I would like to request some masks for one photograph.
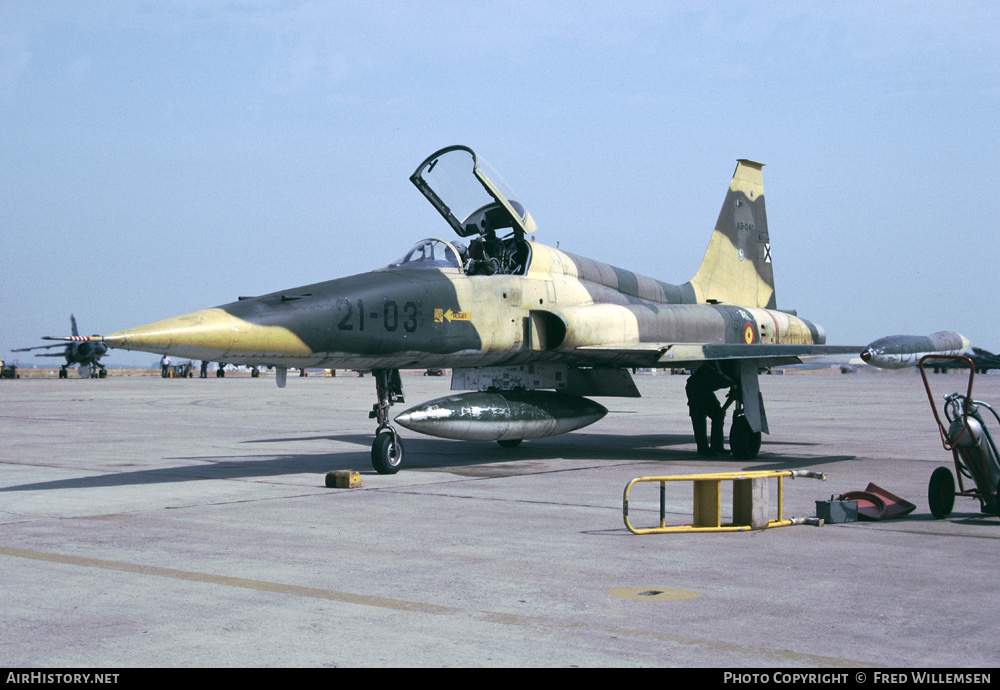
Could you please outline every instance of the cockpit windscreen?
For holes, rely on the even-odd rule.
[[[462,270],[462,261],[456,249],[446,241],[434,238],[422,240],[415,245],[402,257],[388,264],[385,268],[392,269],[405,268],[409,269],[420,268],[453,269]]]

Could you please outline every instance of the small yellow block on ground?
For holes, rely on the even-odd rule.
[[[363,488],[364,484],[359,473],[355,471],[344,470],[342,471],[327,472],[325,481],[327,488]]]

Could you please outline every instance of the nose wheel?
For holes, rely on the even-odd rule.
[[[388,426],[379,430],[374,441],[371,452],[372,465],[379,474],[394,474],[398,472],[403,462],[404,456],[404,445],[393,427]]]
[[[375,379],[378,402],[374,405],[369,417],[377,420],[378,424],[371,452],[372,467],[380,474],[394,474],[398,472],[404,460],[404,449],[402,440],[389,422],[389,408],[395,403],[404,401],[399,370],[380,369],[371,371]]]

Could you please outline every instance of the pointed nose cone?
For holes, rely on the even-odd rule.
[[[236,329],[233,319],[223,309],[211,308],[163,320],[104,336],[104,341],[114,348],[169,354],[185,357],[199,357],[203,354],[213,353],[205,359],[212,359],[231,350]],[[194,350],[200,354],[191,354]]]
[[[267,359],[312,356],[312,351],[294,332],[282,326],[257,324],[234,316],[220,306],[174,317],[104,336],[104,342],[115,348],[165,354],[186,358],[239,363],[243,361],[264,363]]]

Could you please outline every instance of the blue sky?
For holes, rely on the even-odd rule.
[[[830,344],[865,344],[881,336],[957,330],[987,349],[1000,350],[994,295],[1000,246],[990,206],[998,188],[1000,131],[1000,3],[994,2],[224,2],[74,2],[2,0],[0,18],[0,357],[43,336],[67,333],[71,311],[85,333],[105,333],[258,294],[369,270],[388,262],[423,236],[451,237],[450,230],[406,179],[424,157],[440,147],[461,142],[474,148],[516,189],[539,224],[537,240],[677,284],[687,281],[698,268],[737,158],[763,161],[778,304],[825,326]],[[113,351],[108,364],[153,363],[156,356]],[[21,364],[42,361],[22,352]]]

